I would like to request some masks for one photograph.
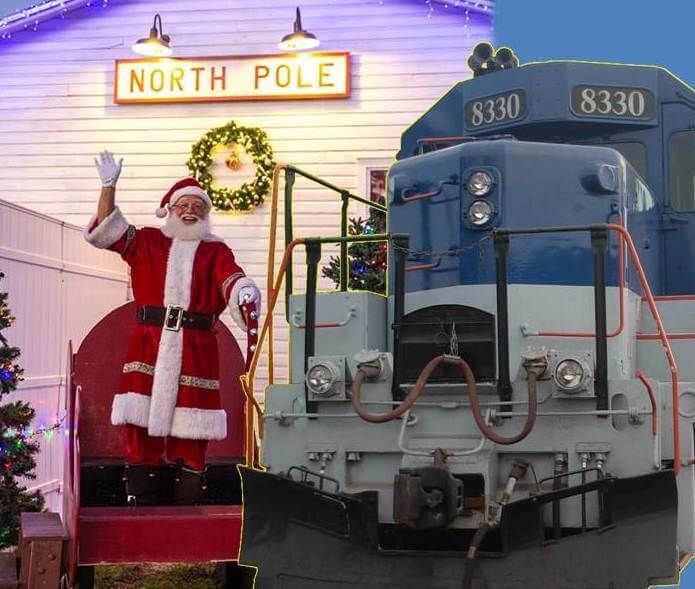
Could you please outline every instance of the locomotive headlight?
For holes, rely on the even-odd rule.
[[[314,364],[308,371],[306,377],[306,382],[309,389],[316,395],[325,395],[331,392],[331,390],[339,377],[338,370],[336,366],[329,362]]]
[[[493,218],[494,210],[492,204],[484,200],[475,200],[470,206],[467,213],[467,219],[473,226],[480,227],[485,225]]]
[[[554,380],[559,388],[567,392],[573,392],[579,390],[583,385],[588,374],[588,369],[583,362],[573,358],[568,358],[559,362],[556,367],[554,373]]]
[[[470,194],[477,197],[483,197],[491,191],[493,184],[493,178],[487,171],[476,171],[468,178],[467,188]]]

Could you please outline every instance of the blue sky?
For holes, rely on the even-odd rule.
[[[576,59],[659,65],[666,67],[690,85],[695,86],[695,60],[693,56],[692,45],[695,23],[695,2],[691,0],[676,0],[666,3],[642,0],[497,0],[494,37],[496,45],[509,45],[514,49],[522,63],[552,59]]]

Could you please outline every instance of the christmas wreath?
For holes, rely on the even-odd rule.
[[[209,195],[215,208],[219,210],[227,211],[231,210],[246,211],[262,203],[270,187],[275,166],[272,149],[268,142],[266,133],[258,128],[238,126],[233,120],[225,125],[212,129],[193,145],[187,167]],[[251,157],[257,169],[253,181],[246,182],[236,189],[213,185],[213,177],[209,170],[213,162],[212,151],[219,144],[228,145],[235,144],[241,146]]]

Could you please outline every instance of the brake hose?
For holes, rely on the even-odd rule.
[[[479,429],[484,436],[493,442],[502,445],[509,445],[514,444],[526,438],[533,429],[537,415],[537,392],[536,388],[537,372],[533,369],[529,369],[527,374],[528,396],[528,413],[523,429],[518,435],[510,437],[503,437],[490,428],[485,422],[480,410],[479,399],[474,375],[470,367],[462,358],[445,355],[441,355],[434,358],[424,367],[415,384],[401,404],[389,412],[381,414],[373,414],[366,411],[361,401],[361,386],[366,379],[373,375],[368,367],[358,369],[352,387],[352,405],[357,414],[366,421],[373,423],[385,423],[396,419],[412,407],[421,394],[434,370],[442,363],[446,363],[459,365],[466,381],[473,417]]]

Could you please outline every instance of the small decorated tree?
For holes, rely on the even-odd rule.
[[[385,295],[386,288],[387,242],[375,242],[373,243],[363,243],[350,245],[348,249],[349,265],[349,288],[356,290],[367,290]],[[378,234],[385,233],[386,225],[386,218],[385,213],[371,208],[368,219],[356,218],[350,218],[349,225],[349,235]],[[322,268],[322,275],[332,280],[339,288],[340,278],[340,257],[332,256],[329,261],[328,265]]]
[[[0,549],[17,544],[20,518],[20,513],[26,511],[42,511],[44,502],[40,492],[27,493],[26,488],[19,484],[17,477],[35,478],[33,471],[36,465],[34,456],[39,450],[38,438],[29,427],[36,411],[27,403],[19,400],[3,404],[3,398],[16,389],[18,382],[22,380],[23,370],[16,362],[20,354],[19,348],[9,345],[3,331],[12,325],[14,319],[7,305],[7,292],[0,292]],[[4,274],[0,272],[0,280],[4,279]]]

